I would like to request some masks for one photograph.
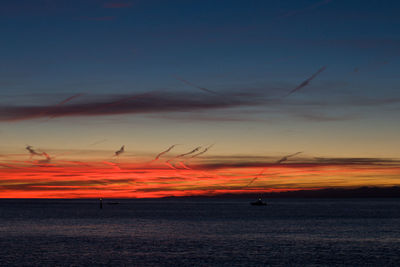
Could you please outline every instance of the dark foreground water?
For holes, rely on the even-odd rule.
[[[203,200],[199,201],[179,200],[119,200],[119,205],[105,205],[100,211],[96,200],[2,200],[0,202],[0,266],[24,265],[46,266],[50,265],[65,266],[99,265],[122,266],[257,266],[273,265],[294,266],[314,265],[383,266],[398,266],[400,262],[400,199],[304,200],[270,200],[267,207],[249,206],[249,200]]]

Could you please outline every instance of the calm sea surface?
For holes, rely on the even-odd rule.
[[[266,207],[249,206],[250,200],[119,200],[119,205],[107,205],[105,200],[101,211],[97,200],[4,200],[0,201],[0,266],[46,266],[50,265],[65,266],[99,265],[120,266],[262,266],[270,265],[287,266],[321,265],[374,266],[400,266],[400,199],[378,199],[314,200],[296,199],[287,200],[277,199],[269,200]]]

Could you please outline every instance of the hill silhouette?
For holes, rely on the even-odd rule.
[[[396,198],[400,197],[400,186],[395,186],[393,187],[370,187],[348,188],[332,188],[313,190],[300,190],[296,191],[276,192],[255,193],[235,194],[228,194],[206,195],[187,196],[179,197],[165,197],[168,198],[186,198],[190,199],[201,198],[257,198],[261,196],[263,198]]]

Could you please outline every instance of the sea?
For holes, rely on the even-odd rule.
[[[400,199],[266,199],[268,206],[250,206],[251,199],[171,199],[141,200],[137,199],[103,200],[103,208],[100,210],[99,200],[93,199],[57,200],[23,199],[0,199],[0,266],[400,266]]]

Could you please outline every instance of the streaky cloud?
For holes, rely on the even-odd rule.
[[[187,166],[188,165],[183,164],[185,163],[181,161],[177,163],[185,169],[189,170],[192,169]]]
[[[248,183],[245,187],[248,187],[256,181],[259,177],[260,176],[263,174],[266,169],[265,167],[261,172]]]
[[[178,145],[179,144],[175,144],[173,145],[172,145],[164,151],[163,151],[157,155],[153,161],[156,161],[157,160],[162,156],[171,151],[174,147]]]
[[[174,159],[175,159],[187,156],[188,155],[190,155],[196,152],[201,149],[201,146],[197,147],[190,151],[186,153],[181,154],[175,157]]]
[[[125,152],[125,146],[123,146],[125,145],[121,146],[121,148],[115,152],[115,156],[119,156],[121,154]]]
[[[308,85],[309,85],[310,82],[322,72],[326,69],[326,66],[323,66],[315,73],[310,77],[304,81],[299,85],[295,88],[290,91],[286,96],[286,97],[290,95],[304,87]]]
[[[212,94],[221,96],[222,95],[218,93],[207,88],[199,86],[188,81],[178,76],[174,75],[173,77],[182,82],[188,85],[196,88],[201,90]]]
[[[231,108],[243,106],[248,106],[261,105],[265,103],[265,99],[255,96],[242,97],[228,102],[223,99],[207,96],[200,96],[192,94],[176,94],[178,93],[163,94],[152,92],[147,93],[128,95],[117,97],[109,97],[105,100],[87,99],[78,103],[71,103],[68,105],[45,105],[41,106],[33,105],[0,105],[0,121],[17,121],[44,118],[74,117],[83,116],[100,116],[109,115],[132,114],[161,113],[166,112],[179,112]]]
[[[293,157],[303,152],[295,152],[297,153],[290,154],[283,157],[276,162],[278,164],[282,163],[282,162],[286,161],[291,157]]]
[[[27,145],[25,149],[28,150],[29,154],[30,152],[31,157],[34,156],[42,156],[42,153],[37,152],[32,146],[28,145]]]
[[[18,98],[10,104],[6,103],[0,104],[0,122],[14,122],[28,120],[49,118],[107,116],[129,114],[144,114],[151,118],[169,119],[183,121],[203,120],[208,121],[256,121],[265,122],[266,118],[251,117],[261,112],[271,114],[282,114],[286,116],[295,116],[310,121],[324,122],[356,119],[364,116],[361,114],[357,116],[350,113],[342,115],[329,116],[319,110],[329,108],[362,107],[395,106],[400,103],[400,97],[373,98],[362,96],[341,95],[340,98],[334,97],[328,99],[314,98],[301,100],[286,98],[270,98],[265,90],[258,89],[250,91],[234,91],[229,94],[229,101],[223,98],[210,95],[187,92],[167,92],[152,91],[140,94],[88,96],[75,95],[61,105],[48,104],[38,105],[18,103]],[[240,108],[252,108],[245,113],[238,112]],[[80,96],[80,101],[70,101]]]
[[[83,93],[77,93],[79,94],[72,95],[72,96],[65,99],[58,104],[60,106],[65,104],[76,98],[80,97],[84,95]]]
[[[207,147],[202,151],[190,157],[190,158],[194,158],[199,156],[205,153],[211,148],[215,145],[213,144]]]

